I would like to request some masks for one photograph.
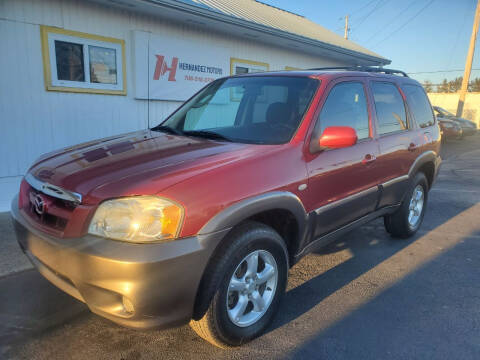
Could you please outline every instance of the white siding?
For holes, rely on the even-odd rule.
[[[150,124],[155,124],[173,111],[180,103],[163,101],[151,101],[149,107],[147,101],[134,99],[132,44],[132,30],[141,30],[168,36],[182,37],[205,45],[205,49],[211,49],[213,57],[216,45],[227,48],[231,57],[241,58],[270,63],[270,70],[280,70],[287,66],[304,68],[333,65],[340,65],[336,62],[300,53],[296,50],[288,50],[240,38],[205,31],[190,24],[182,24],[161,20],[157,18],[82,1],[36,0],[2,0],[0,4],[0,125],[1,132],[0,151],[1,162],[0,177],[4,183],[10,178],[17,183],[18,176],[22,176],[38,155],[58,148],[97,138],[148,127],[148,111],[150,111]],[[40,39],[40,25],[58,26],[66,29],[122,39],[126,42],[127,96],[50,92],[45,90]],[[0,211],[13,194],[0,183]]]

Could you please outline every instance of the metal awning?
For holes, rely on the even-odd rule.
[[[188,23],[208,30],[245,38],[256,41],[279,46],[304,53],[333,59],[353,65],[388,65],[391,61],[309,20],[304,17],[262,3],[254,0],[113,0],[93,0],[96,2],[120,8],[143,13],[180,22]]]

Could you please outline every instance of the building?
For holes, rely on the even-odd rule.
[[[451,93],[444,93],[428,92],[428,96],[432,106],[439,106],[452,113],[456,115],[460,94],[459,92]],[[463,112],[462,117],[472,121],[476,123],[478,128],[480,125],[480,92],[467,92],[465,99]]]
[[[94,1],[52,0],[35,1],[3,0],[0,4],[0,42],[2,50],[0,57],[0,119],[2,138],[0,145],[0,211],[7,210],[23,176],[31,163],[41,154],[60,148],[102,137],[147,128],[163,119],[207,82],[226,75],[256,71],[295,69],[329,66],[357,65],[386,65],[390,61],[298,15],[252,0],[98,0]]]

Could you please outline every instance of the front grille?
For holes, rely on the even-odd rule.
[[[62,235],[69,221],[76,206],[76,204],[70,201],[53,197],[37,190],[25,181],[23,181],[21,186],[20,199],[20,207],[29,218],[39,225],[42,229],[55,235]],[[40,199],[44,204],[43,211],[37,211],[39,210],[35,203],[35,199]]]

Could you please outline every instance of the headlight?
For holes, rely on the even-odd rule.
[[[451,128],[455,126],[449,123],[443,123],[442,125],[446,128]]]
[[[173,239],[177,237],[183,220],[184,211],[181,206],[170,201],[156,196],[140,196],[121,198],[106,201],[100,204],[91,221],[88,231],[91,234],[113,239],[137,243],[144,243],[168,240]]]

